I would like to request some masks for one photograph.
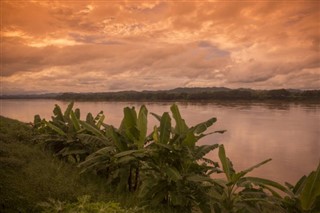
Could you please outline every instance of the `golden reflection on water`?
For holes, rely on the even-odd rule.
[[[236,170],[242,170],[271,157],[272,161],[253,171],[250,175],[258,176],[278,181],[282,183],[287,182],[294,183],[303,175],[316,168],[320,158],[320,104],[314,104],[310,103],[306,104],[275,102],[256,103],[236,102],[219,102],[215,103],[178,103],[182,115],[190,126],[206,120],[212,117],[216,117],[218,121],[209,131],[226,129],[228,131],[223,134],[215,134],[208,136],[200,141],[200,144],[205,144],[224,143],[227,154],[234,164]],[[27,122],[31,122],[35,114],[48,119],[51,117],[54,104],[59,104],[64,110],[69,103],[52,100],[1,100],[0,110],[0,114],[5,116]],[[79,108],[83,119],[88,112],[95,114],[103,110],[106,116],[105,122],[118,126],[123,115],[122,109],[127,106],[135,106],[137,109],[142,103],[116,102],[78,102],[74,105]],[[171,103],[145,103],[149,111],[159,114],[170,110]],[[159,123],[150,114],[149,124],[148,124],[150,132],[153,126]],[[218,162],[216,149],[207,156]]]

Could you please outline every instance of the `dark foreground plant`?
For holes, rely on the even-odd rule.
[[[246,175],[254,169],[270,161],[272,159],[268,159],[245,170],[238,172],[234,170],[232,162],[227,156],[223,145],[219,145],[219,157],[226,179],[221,180],[215,179],[215,187],[211,187],[212,203],[213,212],[226,212],[224,213],[232,212],[236,213],[247,212],[285,212],[281,205],[281,196],[275,191],[278,190],[288,193],[290,193],[285,187],[273,181],[261,178],[253,177],[247,177]]]
[[[286,185],[290,193],[288,193],[283,200],[283,204],[286,209],[293,213],[297,213],[302,212],[307,213],[320,212],[320,161],[316,170],[311,172],[308,176],[303,176],[294,186],[286,182]]]
[[[102,147],[104,141],[96,137],[88,137],[89,132],[81,125],[80,120],[80,111],[78,108],[73,110],[74,103],[72,101],[63,113],[61,109],[58,105],[55,105],[52,118],[49,122],[44,119],[41,119],[39,115],[34,116],[34,129],[38,131],[41,135],[40,140],[44,141],[45,149],[49,150],[61,159],[67,161],[76,162],[80,162],[84,161],[87,156],[96,150]],[[91,113],[87,113],[85,124],[93,128],[97,129],[97,132],[101,128],[104,118],[103,112],[102,111],[94,118]]]
[[[175,121],[175,127],[172,127],[170,114],[166,112],[161,116],[153,114],[160,122],[160,127],[155,126],[152,135],[152,140],[145,149],[146,160],[142,161],[143,167],[143,181],[141,185],[139,196],[151,205],[156,205],[164,204],[173,206],[184,212],[191,212],[193,206],[198,206],[204,213],[210,208],[208,205],[210,198],[208,193],[213,181],[210,177],[211,174],[219,171],[218,164],[204,157],[209,152],[218,147],[218,144],[197,146],[196,144],[199,139],[207,135],[203,133],[216,122],[216,118],[212,118],[202,123],[196,125],[192,127],[188,127],[185,121],[181,116],[177,105],[172,105],[171,108],[172,115]],[[212,133],[222,133],[225,131],[217,131]]]
[[[117,190],[134,191],[138,191],[139,197],[147,203],[152,206],[163,204],[174,206],[176,208],[181,208],[185,211],[190,211],[193,206],[199,206],[204,209],[208,200],[207,192],[210,187],[210,174],[218,171],[217,163],[203,157],[219,145],[208,145],[196,146],[196,142],[201,138],[205,136],[204,132],[217,120],[212,118],[205,122],[189,128],[181,117],[178,107],[172,104],[171,111],[176,124],[174,129],[171,124],[171,118],[169,114],[165,113],[161,116],[153,114],[160,122],[160,127],[156,126],[151,134],[147,137],[147,110],[143,105],[137,114],[134,108],[124,108],[124,117],[119,128],[117,129],[111,126],[107,127],[105,132],[101,136],[101,132],[95,132],[95,135],[111,142],[109,145],[97,151],[89,156],[80,166],[84,168],[84,171],[93,170],[100,174],[104,174],[110,183],[117,185]],[[216,131],[221,133],[224,131]]]
[[[141,165],[140,160],[145,156],[144,151],[144,145],[149,140],[147,136],[147,114],[148,112],[145,106],[141,106],[138,115],[134,108],[130,108],[128,107],[124,108],[124,117],[118,129],[110,125],[102,125],[105,127],[104,131],[98,131],[82,122],[81,123],[86,129],[97,137],[105,141],[105,146],[93,153],[83,162],[79,166],[83,168],[83,172],[88,171],[95,171],[97,174],[105,176],[107,180],[111,185],[116,186],[117,191],[123,192],[126,191],[132,192],[137,190],[140,182]],[[131,156],[134,152],[136,156]]]

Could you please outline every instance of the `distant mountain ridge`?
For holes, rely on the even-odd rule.
[[[110,101],[197,101],[228,100],[240,99],[247,100],[265,100],[272,99],[295,100],[320,100],[320,90],[310,90],[288,89],[258,90],[247,88],[232,89],[224,87],[179,87],[168,90],[159,90],[151,91],[145,90],[140,92],[132,90],[128,91],[107,92],[77,93],[59,93],[16,95],[1,95],[0,99],[50,99],[67,100]]]
[[[228,91],[232,90],[232,89],[224,87],[179,87],[171,90],[167,90],[170,92],[183,92],[190,93],[205,92],[209,92],[224,91]]]

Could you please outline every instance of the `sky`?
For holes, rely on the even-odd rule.
[[[28,0],[21,1],[13,0],[1,0],[1,93],[5,95],[66,92],[103,92],[127,90],[161,90],[179,87],[219,87],[265,89],[291,88],[304,89],[320,89],[320,1],[316,0],[288,1],[251,0],[237,1],[129,1],[93,0],[64,1]]]

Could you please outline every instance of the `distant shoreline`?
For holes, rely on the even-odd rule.
[[[152,91],[130,91],[110,92],[88,93],[55,93],[45,94],[13,95],[4,95],[0,96],[0,99],[51,99],[65,101],[75,100],[78,101],[111,101],[120,102],[124,101],[147,102],[205,102],[228,101],[287,101],[294,102],[309,101],[320,102],[320,90],[301,90],[287,89],[265,90],[241,89],[232,89],[221,87],[212,87],[208,88],[178,88],[170,90]]]

